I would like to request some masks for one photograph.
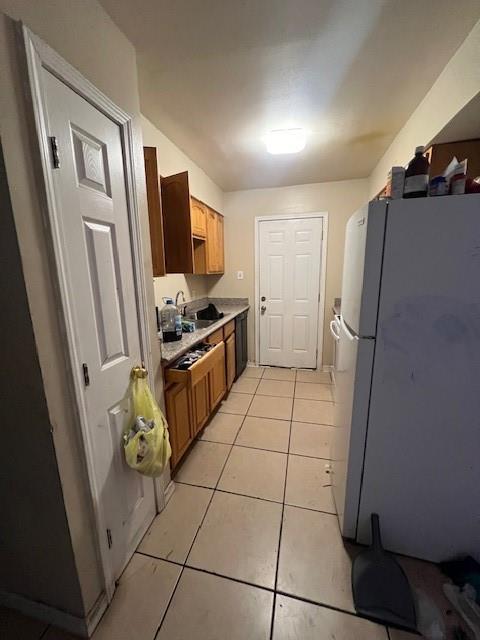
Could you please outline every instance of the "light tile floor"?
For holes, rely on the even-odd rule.
[[[415,637],[388,629],[355,616],[350,585],[351,559],[358,549],[342,542],[331,493],[328,465],[333,427],[328,373],[248,367],[205,429],[175,476],[177,487],[165,510],[157,516],[119,581],[115,597],[95,633],[94,640],[322,640],[389,640]],[[4,640],[73,640],[73,636],[0,608],[0,637]],[[422,577],[433,583],[438,578],[433,565],[402,559],[414,585],[424,587]]]

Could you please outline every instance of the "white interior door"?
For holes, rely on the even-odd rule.
[[[73,317],[75,345],[78,361],[72,364],[80,369],[89,367],[84,391],[90,450],[94,465],[96,486],[102,504],[108,530],[102,533],[110,540],[112,576],[118,576],[155,514],[153,481],[142,476],[125,465],[121,438],[129,406],[125,396],[132,366],[142,362],[140,334],[133,268],[132,247],[126,192],[122,141],[119,126],[47,71],[43,70],[43,76],[49,134],[57,139],[60,166],[52,171],[56,199],[57,221],[62,239],[62,255]]]
[[[265,220],[259,222],[259,310],[259,341],[260,364],[267,365],[289,367],[316,368],[317,353],[318,319],[323,218],[318,217]]]

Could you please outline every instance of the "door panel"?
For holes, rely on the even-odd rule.
[[[206,422],[210,414],[210,401],[208,379],[208,374],[207,374],[192,387],[193,418],[194,422],[193,427],[193,435],[196,435],[201,429]]]
[[[128,357],[128,349],[126,331],[126,316],[123,301],[120,296],[121,290],[121,280],[119,270],[119,259],[114,227],[110,224],[105,224],[84,220],[84,224],[88,266],[88,272],[94,303],[95,322],[101,362],[102,366],[109,364],[122,357]]]
[[[142,360],[128,209],[126,195],[122,142],[120,127],[44,69],[43,74],[47,105],[49,134],[57,137],[61,166],[52,172],[56,196],[57,217],[62,243],[63,258],[73,316],[74,335],[79,370],[84,363],[88,368],[90,382],[84,389],[91,456],[95,470],[95,482],[102,501],[113,544],[111,548],[113,574],[118,576],[155,514],[153,482],[128,468],[123,459],[122,434],[129,411],[129,402],[125,395],[128,388],[130,369]]]
[[[173,470],[193,439],[193,427],[191,419],[190,403],[188,391],[186,383],[178,383],[168,387],[165,391],[165,400],[170,433],[172,451],[171,464]]]
[[[320,274],[323,218],[315,218],[283,219],[259,222],[259,269],[260,297],[265,297],[260,302],[260,364],[278,366],[316,368]]]

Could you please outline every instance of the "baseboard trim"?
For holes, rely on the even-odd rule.
[[[102,592],[97,600],[91,609],[87,617],[86,622],[87,630],[88,634],[87,637],[91,637],[107,608],[109,604],[106,592]]]
[[[27,616],[34,618],[63,629],[68,632],[77,635],[81,637],[88,638],[94,627],[92,626],[89,630],[89,625],[86,619],[78,617],[45,604],[31,600],[23,596],[16,594],[3,591],[0,591],[0,605],[13,609]],[[95,626],[99,620],[95,618]]]
[[[175,490],[175,483],[172,479],[170,481],[164,492],[165,506],[171,498]]]

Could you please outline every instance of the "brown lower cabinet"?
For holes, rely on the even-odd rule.
[[[181,458],[187,449],[192,439],[191,430],[191,418],[189,396],[186,383],[172,383],[165,391],[166,408],[167,412],[171,445],[172,449],[171,464],[173,469]]]
[[[166,368],[164,372],[165,382],[165,399],[172,451],[171,466],[174,469],[199,431],[203,428],[213,411],[224,396],[226,391],[225,344],[222,340],[210,351],[187,370],[180,370],[173,367]]]

